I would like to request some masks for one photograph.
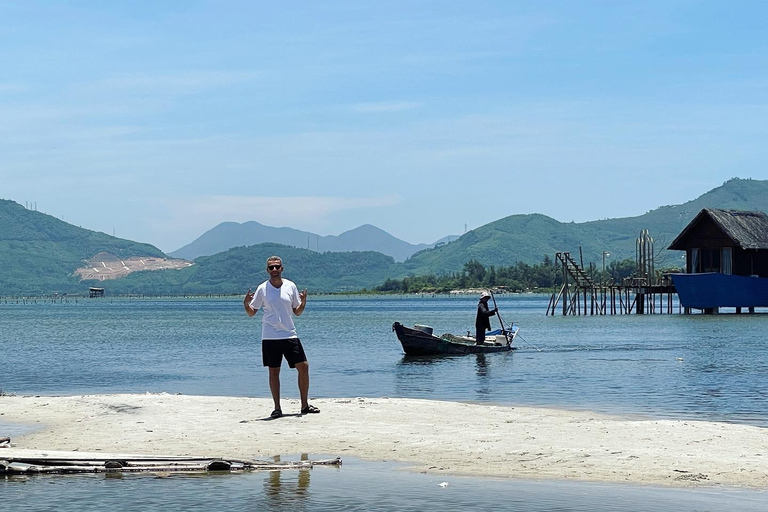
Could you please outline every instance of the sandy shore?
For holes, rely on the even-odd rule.
[[[13,448],[0,448],[0,460],[18,449],[97,451],[152,455],[193,455],[245,459],[265,459],[275,455],[352,456],[370,460],[393,460],[405,462],[415,470],[443,474],[618,482],[683,486],[734,486],[768,489],[768,430],[756,427],[709,422],[662,420],[630,420],[591,413],[535,408],[478,405],[424,400],[377,398],[318,399],[311,402],[321,408],[321,414],[300,416],[297,400],[283,400],[284,418],[270,420],[271,400],[263,398],[207,397],[163,394],[54,397],[0,396],[0,421],[34,426],[36,431],[12,440]]]

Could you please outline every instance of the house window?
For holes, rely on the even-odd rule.
[[[721,260],[721,252],[720,248],[710,249],[711,248],[700,249],[701,269],[702,272],[714,272],[718,273],[722,270],[720,266]]]
[[[732,247],[723,247],[721,250],[721,273],[726,274],[732,274]]]

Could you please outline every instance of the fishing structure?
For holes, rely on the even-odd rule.
[[[557,252],[555,258],[555,265],[559,266],[562,283],[561,288],[553,293],[548,304],[547,315],[554,315],[560,307],[563,316],[574,315],[597,315],[673,313],[675,289],[668,275],[658,275],[655,269],[654,254],[654,241],[647,229],[642,231],[636,241],[636,270],[634,276],[623,280],[622,284],[608,284],[594,280],[594,272],[585,270],[581,247],[578,262],[572,257],[570,252]]]

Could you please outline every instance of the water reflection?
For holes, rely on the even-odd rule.
[[[271,471],[268,478],[264,480],[265,497],[265,501],[270,505],[270,509],[278,510],[283,508],[293,510],[307,510],[308,499],[310,498],[309,486],[310,482],[310,469],[300,469],[296,472],[285,470]],[[308,454],[305,453],[300,456],[300,461],[308,461]],[[274,462],[280,462],[281,458],[279,455],[274,457]]]
[[[479,352],[476,356],[476,374],[478,378],[477,381],[476,390],[478,397],[486,396],[490,393],[492,389],[489,378],[488,378],[489,362],[485,354]]]
[[[483,377],[487,376],[488,370],[488,363],[485,354],[479,352],[476,356],[476,373],[478,377]]]
[[[437,354],[435,355],[424,355],[420,356],[412,355],[403,355],[399,364],[406,366],[428,366],[442,363],[457,357],[463,357],[463,355],[445,354]]]

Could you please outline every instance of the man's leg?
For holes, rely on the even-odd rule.
[[[302,410],[309,406],[308,401],[309,378],[308,365],[308,361],[303,361],[305,362],[296,363],[296,368],[298,372],[298,386],[300,394],[301,402],[301,406]]]
[[[275,410],[280,410],[280,367],[269,367],[269,385],[272,396],[274,403]]]

